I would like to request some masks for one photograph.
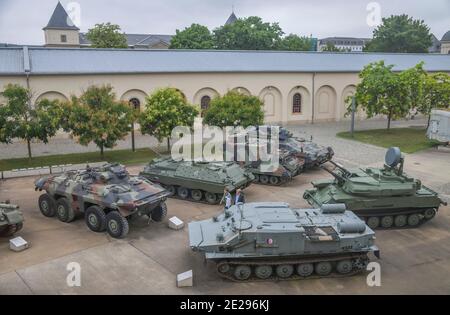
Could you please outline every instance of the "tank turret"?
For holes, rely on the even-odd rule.
[[[5,237],[11,236],[18,231],[22,229],[24,220],[22,212],[20,210],[19,206],[12,204],[10,204],[8,200],[7,202],[0,202],[0,236]]]

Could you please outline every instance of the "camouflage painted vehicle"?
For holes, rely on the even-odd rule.
[[[345,205],[325,205],[320,209],[291,209],[287,203],[276,203],[265,202],[257,203],[237,204],[218,216],[211,219],[189,223],[189,238],[191,250],[205,253],[206,260],[215,262],[217,271],[220,276],[234,281],[302,279],[315,277],[346,276],[364,271],[369,261],[369,252],[379,257],[379,250],[374,244],[375,234],[366,224],[350,211],[346,211]]]
[[[232,193],[239,188],[243,189],[249,186],[255,178],[250,172],[240,168],[240,166],[232,162],[207,162],[177,161],[170,158],[160,158],[154,160],[148,164],[140,174],[140,175],[166,188],[170,193],[171,197],[198,202],[206,202],[210,204],[216,204],[221,200],[225,187]]]
[[[24,220],[22,212],[19,210],[19,206],[11,204],[7,201],[8,202],[0,203],[0,236],[5,237],[11,236],[18,231],[22,229]]]
[[[398,148],[391,148],[387,151],[384,168],[362,168],[349,170],[336,163],[333,171],[326,169],[335,179],[331,179],[312,181],[313,189],[306,190],[303,197],[312,205],[319,207],[324,204],[335,203],[345,203],[347,208],[366,221],[371,228],[392,228],[415,227],[434,218],[441,204],[447,204],[434,191],[422,184],[420,180],[412,178],[403,172],[404,158]]]
[[[104,166],[75,171],[69,171],[59,175],[41,177],[35,183],[35,189],[46,192],[39,197],[39,207],[42,214],[48,217],[57,216],[61,222],[72,222],[78,213],[84,213],[85,221],[90,230],[96,232],[107,231],[112,237],[119,238],[125,237],[129,230],[128,220],[133,216],[139,216],[146,215],[154,221],[162,221],[167,212],[165,201],[169,193],[160,186],[156,185],[144,178],[130,176],[125,167],[119,164],[105,164]]]

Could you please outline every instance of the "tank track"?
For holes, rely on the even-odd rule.
[[[279,176],[269,175],[265,175],[269,177],[269,181],[268,183],[264,183],[260,182],[259,178],[260,174],[255,174],[255,176],[259,176],[253,181],[254,184],[268,186],[281,186],[291,181],[293,179],[291,178],[285,178]],[[277,177],[279,180],[278,184],[271,184],[270,181],[270,177]]]
[[[17,232],[22,229],[23,225],[22,223],[18,223],[16,224],[10,225],[1,230],[0,231],[0,236],[6,237],[11,236]]]
[[[385,230],[394,229],[407,229],[416,228],[429,221],[433,219],[438,212],[438,208],[422,208],[418,209],[393,210],[388,210],[382,213],[371,214],[369,213],[361,213],[361,211],[355,210],[354,213],[359,217],[364,220],[369,227],[373,229]],[[418,217],[414,218],[411,218],[413,215]],[[426,212],[430,212],[427,215]],[[401,216],[404,218],[399,218]],[[375,222],[378,221],[378,224]]]
[[[305,279],[332,278],[346,277],[354,275],[364,271],[370,259],[365,251],[364,253],[360,253],[344,255],[335,255],[327,257],[316,257],[295,259],[277,260],[228,260],[224,260],[217,262],[216,271],[220,277],[236,282],[274,281],[304,280]],[[311,263],[315,265],[321,262],[330,262],[332,265],[332,271],[326,275],[318,275],[315,271],[310,275],[305,277],[297,274],[296,269],[297,264]],[[236,267],[242,265],[251,267],[251,274],[249,278],[244,280],[237,279],[233,273]],[[260,278],[255,275],[255,266],[272,266],[272,275],[269,277],[264,279]],[[292,275],[286,278],[278,276],[276,273],[275,268],[281,265],[289,265],[293,266],[293,271]],[[352,269],[346,273],[338,273],[336,269],[336,263],[343,260],[351,260],[352,264]],[[220,272],[220,268],[227,264],[231,267],[229,271],[225,273]]]
[[[202,190],[202,199],[198,201],[193,199],[192,196],[191,192],[193,190],[186,187],[189,190],[189,194],[187,198],[183,198],[178,195],[177,192],[168,196],[170,198],[186,201],[188,201],[205,204],[212,205],[218,205],[221,199],[223,197],[216,193],[217,197],[217,201],[215,203],[211,203],[207,201],[206,202],[205,195],[206,191]],[[171,185],[167,185],[159,184],[160,185],[164,188],[166,188]],[[177,190],[180,186],[172,186]]]

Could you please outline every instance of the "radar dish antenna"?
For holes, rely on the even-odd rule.
[[[390,147],[386,153],[385,157],[385,161],[386,165],[393,168],[397,166],[401,161],[402,159],[402,155],[400,149],[397,147]]]

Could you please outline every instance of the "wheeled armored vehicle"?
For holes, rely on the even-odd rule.
[[[346,211],[345,205],[325,205],[318,209],[293,209],[286,203],[261,202],[263,203],[240,203],[211,219],[189,223],[189,241],[192,250],[204,253],[206,260],[215,262],[217,271],[220,276],[234,281],[299,279],[312,277],[347,276],[365,270],[370,259],[368,255],[372,253],[379,258],[379,250],[374,244],[374,233],[366,224],[350,211]]]
[[[330,203],[345,203],[347,208],[366,221],[371,228],[394,228],[415,227],[434,218],[440,206],[446,203],[436,192],[422,184],[420,180],[408,176],[403,170],[404,158],[399,148],[394,147],[387,150],[384,168],[361,168],[350,170],[337,163],[333,163],[336,169],[330,170],[324,167],[335,179],[316,180],[312,182],[313,189],[306,190],[303,197],[312,205],[318,207]]]
[[[254,176],[248,171],[241,168],[238,164],[231,162],[201,162],[177,160],[168,157],[156,159],[149,163],[139,175],[159,184],[169,191],[171,197],[198,202],[205,202],[211,204],[217,204],[222,198],[225,188],[232,193],[238,188],[243,189],[249,186],[254,181]]]
[[[18,231],[22,229],[24,220],[22,212],[19,210],[19,206],[11,204],[8,201],[0,203],[0,236],[6,237],[11,236]]]
[[[144,178],[130,176],[125,167],[119,164],[108,164],[90,169],[89,165],[85,170],[69,171],[62,174],[42,177],[35,182],[35,189],[46,192],[39,197],[39,208],[43,215],[47,217],[57,216],[61,222],[72,222],[76,217],[77,213],[84,213],[85,221],[90,230],[100,233],[106,229],[110,236],[117,238],[125,237],[129,230],[128,220],[132,217],[146,215],[155,221],[162,221],[168,211],[165,201],[170,192]]]

